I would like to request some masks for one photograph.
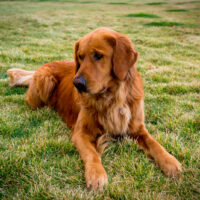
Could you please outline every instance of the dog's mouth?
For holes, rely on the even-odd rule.
[[[85,94],[83,93],[95,96],[100,96],[104,94],[107,90],[106,87],[102,87],[98,92],[93,92],[88,89],[86,91],[79,93],[81,94]]]
[[[104,87],[97,93],[104,93],[106,91],[106,87]]]

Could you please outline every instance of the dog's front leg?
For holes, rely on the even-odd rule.
[[[137,141],[138,145],[144,150],[146,154],[151,156],[160,167],[164,173],[168,176],[172,177],[176,177],[182,169],[181,170],[181,165],[175,157],[170,154],[154,139],[152,137],[148,132],[143,124],[141,124],[141,125],[137,127],[138,128],[131,132],[130,136]]]
[[[92,188],[93,190],[102,189],[104,185],[106,185],[108,181],[107,180],[107,175],[105,170],[101,163],[101,159],[100,156],[97,151],[95,145],[95,138],[92,132],[87,132],[91,129],[85,129],[85,127],[89,127],[91,125],[89,124],[85,124],[87,120],[86,121],[86,116],[83,120],[79,120],[81,118],[79,117],[78,121],[77,121],[74,132],[72,137],[72,141],[76,147],[84,163],[85,167],[85,175],[86,183],[88,188]],[[79,112],[79,116],[82,114],[80,113]]]

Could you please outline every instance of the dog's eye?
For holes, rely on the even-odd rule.
[[[104,56],[102,54],[95,52],[93,57],[95,60],[99,60]]]
[[[83,60],[84,56],[82,55],[78,55],[79,59],[82,60]]]

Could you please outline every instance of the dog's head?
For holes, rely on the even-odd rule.
[[[104,28],[99,28],[83,37],[75,43],[74,54],[76,66],[76,74],[74,78],[73,82],[79,92],[87,92],[91,94],[98,94],[102,92],[107,88],[110,81],[114,79],[121,81],[125,80],[128,72],[134,65],[137,60],[138,54],[133,48],[130,40],[124,35],[118,33],[112,30]]]

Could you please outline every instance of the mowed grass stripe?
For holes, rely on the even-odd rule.
[[[164,26],[168,27],[177,26],[182,26],[185,24],[178,22],[164,21],[159,21],[157,22],[158,21],[152,22],[151,22],[145,25],[150,26],[159,26],[157,27],[161,26],[159,27],[166,27]]]
[[[188,10],[184,9],[169,9],[164,11],[168,12],[188,12]]]
[[[141,18],[139,17],[144,18],[158,18],[160,17],[154,14],[142,13],[132,13],[130,14],[124,15],[127,17],[138,17]]]

